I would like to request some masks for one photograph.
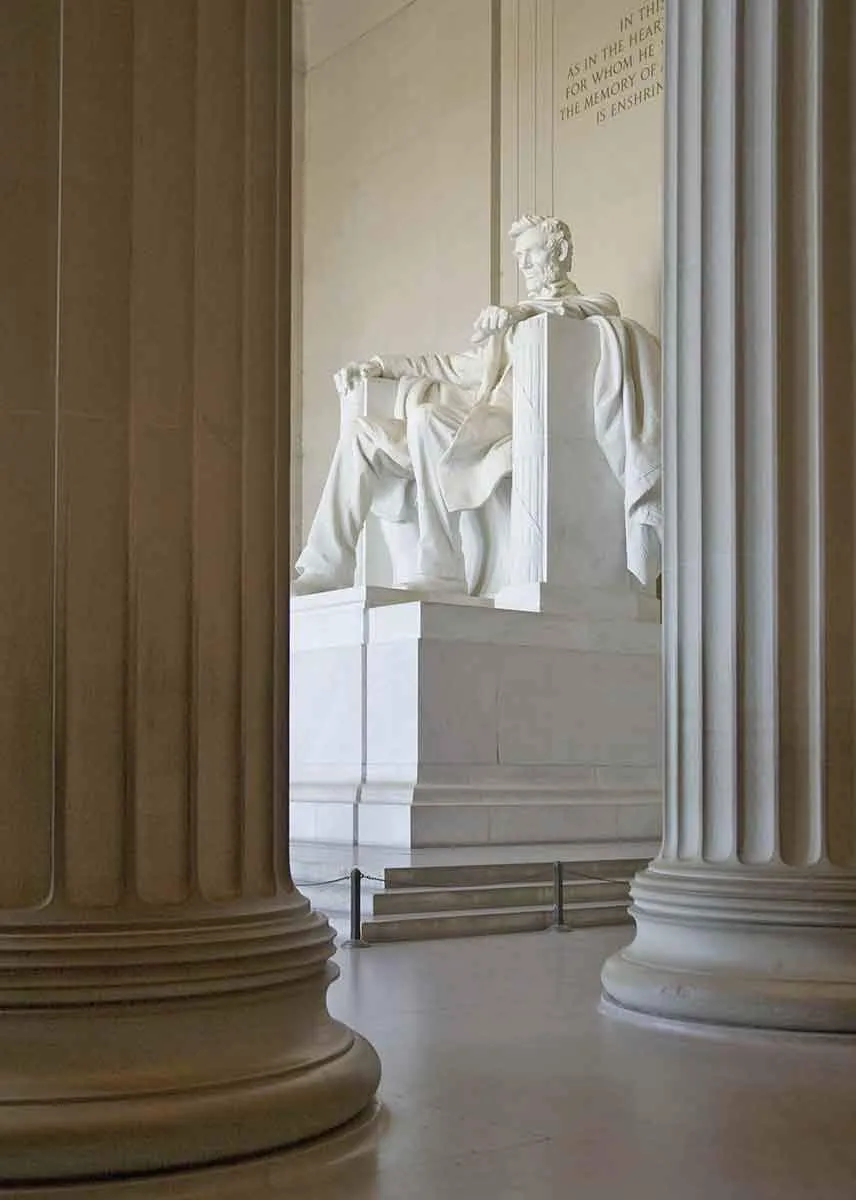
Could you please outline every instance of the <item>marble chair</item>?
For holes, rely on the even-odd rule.
[[[589,323],[541,314],[524,323],[517,331],[514,353],[512,470],[483,508],[462,514],[461,535],[470,594],[490,598],[500,607],[604,617],[656,617],[656,601],[630,577],[625,563],[623,494],[595,439],[592,405],[593,383],[598,361],[598,331]],[[394,587],[414,573],[417,535],[415,504],[412,521],[392,522],[370,514],[360,541],[355,585],[370,587]],[[397,381],[369,378],[356,385],[342,400],[342,423],[358,414],[390,418],[395,412]]]
[[[461,513],[461,538],[469,593],[474,596],[491,597],[503,586],[507,576],[506,553],[509,537],[511,488],[511,478],[507,475],[482,509]],[[416,574],[417,525],[415,500],[409,496],[410,519],[401,522],[386,520],[370,512],[358,545],[354,585],[358,587],[396,587]],[[398,380],[370,378],[358,382],[341,400],[341,422],[344,429],[355,416],[361,415],[383,419],[395,417]]]

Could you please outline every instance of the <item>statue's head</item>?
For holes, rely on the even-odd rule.
[[[528,214],[524,214],[514,222],[509,231],[519,268],[524,278],[530,296],[553,292],[567,281],[572,264],[573,246],[570,230],[566,223],[557,218]]]

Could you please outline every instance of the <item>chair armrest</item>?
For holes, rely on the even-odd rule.
[[[390,419],[395,416],[396,399],[398,386],[398,380],[379,378],[371,378],[357,381],[351,389],[341,399],[341,423],[343,428],[353,417],[363,416]]]

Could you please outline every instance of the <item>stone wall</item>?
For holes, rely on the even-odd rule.
[[[465,346],[473,316],[489,297],[491,249],[491,0],[415,0],[319,62],[307,62],[304,182],[302,429],[303,510],[307,520],[314,509],[338,428],[338,403],[330,375],[347,360],[403,349]]]

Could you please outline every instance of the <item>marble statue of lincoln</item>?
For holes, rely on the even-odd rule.
[[[629,569],[646,583],[658,569],[661,516],[659,497],[659,350],[654,339],[633,322],[624,321],[611,295],[582,295],[570,277],[573,249],[569,226],[557,218],[524,214],[511,226],[510,237],[528,293],[526,301],[509,307],[489,306],[476,318],[470,349],[458,354],[384,355],[346,365],[333,377],[341,397],[359,380],[374,377],[400,380],[394,419],[355,417],[343,427],[304,549],[297,560],[293,592],[300,595],[347,587],[353,583],[358,538],[369,511],[391,520],[404,520],[415,511],[418,528],[416,574],[403,585],[418,591],[467,592],[460,532],[460,512],[481,507],[511,469],[512,373],[515,330],[520,323],[540,313],[595,320],[602,326],[595,414],[596,434],[613,471],[625,487]]]

